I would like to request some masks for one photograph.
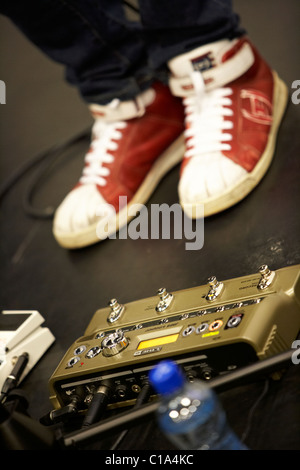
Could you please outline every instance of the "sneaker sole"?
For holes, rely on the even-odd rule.
[[[101,241],[118,232],[123,227],[129,223],[129,221],[135,217],[135,215],[130,215],[132,206],[137,205],[143,206],[149,199],[161,180],[171,169],[182,161],[185,149],[185,142],[183,134],[171,144],[155,162],[139,188],[135,195],[125,208],[116,214],[115,220],[111,220],[111,230],[99,230],[99,221],[83,230],[73,233],[67,233],[59,231],[53,227],[53,234],[58,244],[64,248],[73,249],[83,248]],[[133,213],[137,214],[138,206],[135,206]]]
[[[270,166],[274,155],[278,130],[285,111],[288,99],[288,89],[285,83],[278,77],[277,73],[273,71],[274,82],[273,105],[274,112],[273,121],[265,150],[255,168],[236,184],[228,188],[225,192],[220,195],[209,198],[204,201],[199,201],[193,204],[185,203],[181,200],[180,203],[185,213],[192,219],[197,218],[197,212],[201,213],[200,208],[204,208],[204,216],[210,216],[225,210],[236,204],[246,197],[258,184],[262,179]]]

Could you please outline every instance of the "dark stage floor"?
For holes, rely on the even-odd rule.
[[[45,317],[45,324],[57,339],[20,387],[29,395],[30,415],[37,419],[51,410],[48,394],[48,379],[70,345],[82,335],[95,311],[107,305],[109,299],[116,297],[124,303],[154,295],[159,287],[164,286],[173,291],[205,284],[212,274],[223,280],[254,273],[263,262],[276,269],[300,263],[300,183],[300,107],[290,99],[285,117],[280,129],[275,156],[271,168],[261,183],[244,201],[227,211],[205,220],[204,227],[204,247],[197,251],[187,251],[185,246],[186,240],[107,240],[91,247],[71,252],[58,246],[52,235],[52,220],[28,217],[22,204],[25,192],[35,175],[35,169],[27,174],[11,189],[1,204],[1,310],[37,310]],[[50,61],[25,39],[6,18],[0,17],[0,52],[1,68],[0,79],[6,83],[6,104],[1,105],[0,151],[1,155],[1,182],[5,182],[22,164],[55,144],[64,142],[92,126],[91,116],[75,91],[64,82],[62,67]],[[285,81],[292,97],[292,82],[300,79],[299,48],[300,0],[236,0],[234,4],[251,38],[268,61]],[[291,367],[279,382],[272,382],[268,391],[255,410],[246,442],[251,449],[300,449],[300,380],[299,367]],[[88,140],[83,140],[70,149],[37,191],[32,201],[36,207],[56,206],[77,180],[81,171],[83,155],[88,146]],[[239,435],[244,432],[251,409],[262,392],[263,384],[258,382],[222,394],[221,398],[233,426]],[[151,421],[141,428],[131,430],[121,444],[120,449],[172,449]],[[173,204],[177,202],[178,167],[168,174],[148,202]]]

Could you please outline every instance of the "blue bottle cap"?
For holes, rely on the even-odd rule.
[[[180,369],[177,364],[169,360],[164,360],[159,363],[150,371],[149,375],[149,379],[151,384],[154,388],[156,392],[163,395],[172,393],[181,387],[184,383],[185,379]]]

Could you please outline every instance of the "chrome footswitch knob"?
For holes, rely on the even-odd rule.
[[[108,305],[111,307],[111,311],[107,319],[108,323],[112,323],[118,320],[124,312],[125,308],[124,306],[118,303],[117,299],[111,299]]]
[[[209,282],[210,289],[207,295],[206,296],[206,300],[211,301],[215,300],[218,296],[219,297],[223,290],[224,286],[225,285],[221,282],[217,281],[216,277],[214,276],[213,276],[208,279],[208,284]]]
[[[156,311],[158,312],[162,312],[166,310],[170,305],[173,299],[173,295],[167,292],[166,288],[160,288],[157,292],[158,297],[159,295],[160,300],[157,305],[156,307]]]
[[[117,331],[108,335],[102,342],[102,348],[103,348],[102,352],[103,356],[109,357],[118,354],[127,347],[129,343],[128,339],[124,336],[124,334],[122,330],[117,330]]]
[[[275,277],[275,272],[270,270],[268,266],[266,265],[262,265],[259,269],[259,273],[261,274],[261,278],[258,284],[258,289],[263,290],[270,286],[273,281]]]

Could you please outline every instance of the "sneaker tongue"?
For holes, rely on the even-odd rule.
[[[182,97],[192,95],[194,91],[192,76],[196,72],[201,72],[205,86],[208,90],[224,86],[235,80],[244,74],[253,64],[255,59],[253,51],[248,41],[236,40],[223,40],[200,47],[184,54],[178,56],[167,63],[172,74],[169,81],[169,85],[173,94]]]
[[[168,65],[172,73],[178,77],[182,77],[190,74],[195,71],[203,72],[217,66],[222,62],[222,58],[225,52],[232,47],[232,42],[228,40],[224,40],[202,46],[191,51],[178,56],[170,61],[169,61]]]

